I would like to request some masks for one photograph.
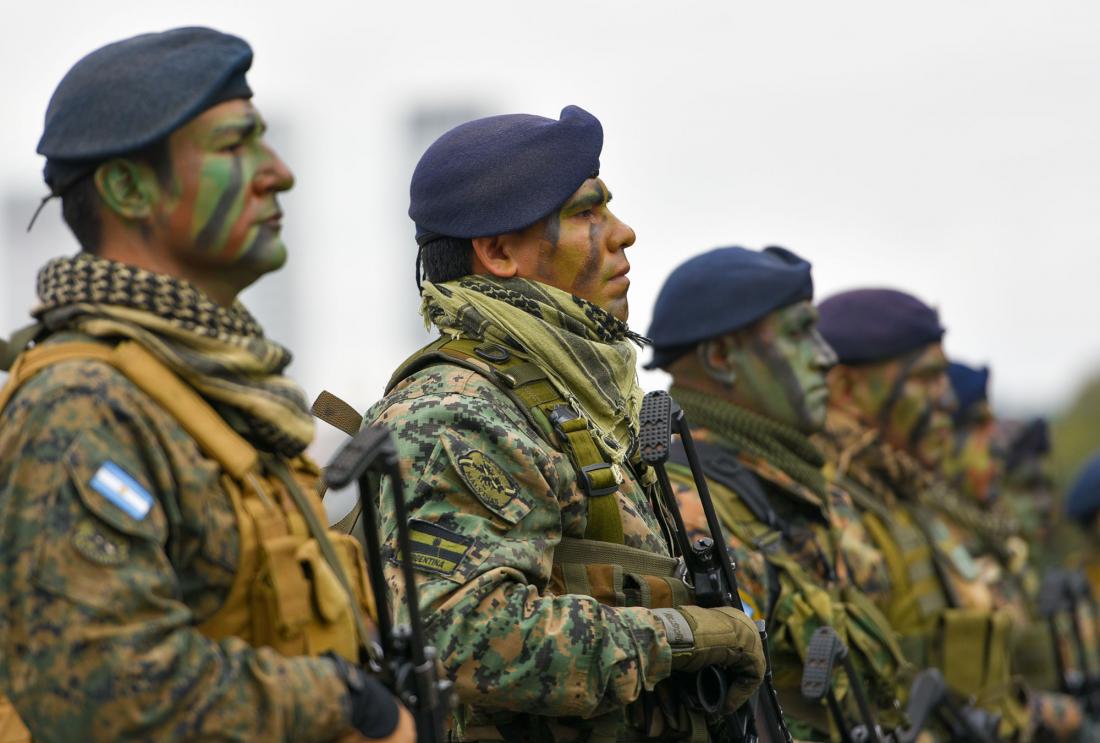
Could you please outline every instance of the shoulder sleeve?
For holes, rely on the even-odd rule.
[[[588,715],[608,705],[623,706],[670,673],[671,652],[661,624],[648,609],[611,609],[586,596],[547,596],[554,549],[562,535],[559,495],[567,487],[568,465],[564,457],[544,444],[509,399],[480,375],[451,365],[427,368],[373,409],[368,419],[392,428],[406,480],[414,544],[410,558],[417,571],[420,600],[431,636],[463,702],[479,706],[557,716]],[[392,483],[386,482],[381,493],[384,532],[389,535],[387,567],[392,595],[404,596],[393,558]]]
[[[150,425],[140,392],[110,367],[94,362],[67,362],[43,371],[20,390],[0,416],[0,599],[0,683],[35,736],[46,740],[201,739],[329,740],[348,727],[347,691],[329,660],[311,658],[284,658],[267,649],[253,649],[235,637],[216,643],[197,631],[191,611],[182,600],[181,580],[167,555],[179,527],[167,505],[177,494],[164,460],[165,429]]]

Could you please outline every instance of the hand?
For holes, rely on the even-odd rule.
[[[730,607],[706,608],[695,606],[683,606],[670,610],[655,610],[664,623],[673,649],[672,668],[679,671],[697,671],[714,664],[729,671],[730,688],[726,700],[727,711],[731,711],[741,706],[762,682],[765,670],[765,659],[758,628],[744,612]]]
[[[415,721],[410,712],[403,706],[399,706],[399,713],[397,725],[391,734],[383,738],[369,738],[356,731],[351,731],[340,738],[334,743],[416,743],[417,739]]]

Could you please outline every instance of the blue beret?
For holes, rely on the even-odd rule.
[[[557,209],[589,178],[598,172],[604,134],[599,120],[581,108],[570,105],[561,110],[560,120],[525,114],[492,116],[464,123],[443,134],[424,153],[414,171],[411,182],[409,216],[415,221],[417,242],[421,245],[439,237],[470,238],[500,235],[526,228]]]
[[[823,301],[819,306],[818,329],[837,354],[840,364],[855,365],[887,360],[941,340],[945,331],[941,325],[936,311],[912,295],[892,289],[861,289],[839,293]]]
[[[66,187],[106,159],[138,151],[157,142],[208,108],[231,98],[249,98],[252,94],[243,76],[252,63],[252,48],[242,39],[207,28],[190,27],[140,35],[104,46],[79,60],[60,82],[49,103],[37,152],[47,158],[43,176],[54,194],[60,194]]]
[[[666,280],[659,293],[647,335],[652,341],[655,356],[645,367],[650,369],[667,366],[700,342],[751,325],[773,311],[799,301],[813,299],[811,264],[790,251],[780,247],[769,247],[760,252],[740,247],[723,247],[694,257],[677,267]]]
[[[948,374],[958,405],[955,417],[957,423],[964,421],[974,405],[987,400],[987,392],[990,373],[988,367],[974,368],[958,362],[950,362],[948,369]]]
[[[1098,453],[1080,470],[1069,492],[1066,500],[1065,509],[1067,516],[1080,522],[1088,524],[1100,509],[1100,453]]]

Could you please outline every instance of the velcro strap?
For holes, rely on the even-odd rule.
[[[689,649],[694,647],[694,636],[690,625],[682,613],[675,609],[663,608],[653,610],[653,614],[659,618],[664,626],[669,643],[674,650],[681,649]]]

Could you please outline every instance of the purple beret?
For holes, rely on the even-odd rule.
[[[595,116],[572,104],[562,109],[559,120],[525,114],[492,116],[464,123],[443,134],[427,149],[416,166],[410,186],[409,215],[416,225],[416,241],[421,245],[439,237],[468,238],[496,236],[526,228],[560,207],[588,178],[598,173],[603,141],[603,127]]]
[[[811,264],[787,249],[773,246],[760,251],[737,247],[718,248],[694,257],[677,267],[666,280],[659,293],[647,335],[653,343],[654,357],[645,368],[664,368],[702,341],[749,326],[774,310],[814,297]]]
[[[818,329],[837,354],[840,364],[855,365],[887,360],[941,340],[945,331],[936,311],[912,295],[892,289],[859,289],[836,294],[820,303]]]

